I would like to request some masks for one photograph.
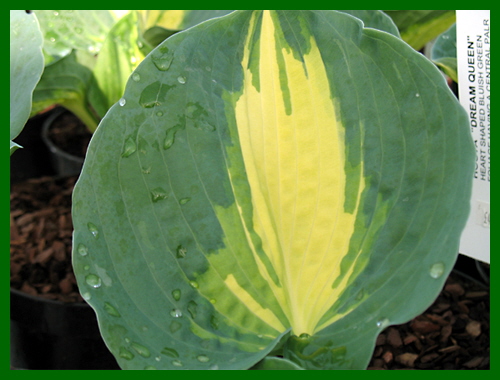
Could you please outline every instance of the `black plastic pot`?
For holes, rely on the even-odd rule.
[[[28,295],[15,289],[11,289],[10,312],[10,341],[11,367],[18,369],[38,370],[45,369],[76,370],[119,369],[115,359],[105,345],[99,332],[95,313],[89,305],[81,303],[65,303]]]
[[[85,158],[76,156],[64,151],[56,145],[54,143],[49,136],[49,129],[56,119],[66,112],[66,110],[59,108],[54,111],[44,122],[42,129],[42,139],[50,151],[52,166],[57,176],[67,176],[78,175],[81,171]]]

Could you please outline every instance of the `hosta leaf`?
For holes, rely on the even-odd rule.
[[[97,89],[92,88],[92,92],[89,94],[91,102],[95,109],[103,108],[99,115],[102,117],[112,105],[120,99],[124,91],[126,82],[132,72],[142,60],[144,56],[137,44],[138,39],[137,28],[137,19],[135,13],[129,13],[116,23],[107,36],[99,52],[93,72],[96,79]],[[106,100],[103,102],[100,95],[94,101],[93,96],[93,90],[97,91],[98,95],[103,94]],[[140,79],[135,75],[134,80]]]
[[[35,114],[54,104],[60,104],[67,108],[76,115],[86,124],[90,131],[94,131],[98,123],[97,117],[89,107],[87,98],[90,88],[97,89],[93,94],[93,98],[96,103],[100,103],[95,99],[101,99],[100,104],[105,103],[104,96],[98,92],[93,74],[87,66],[80,63],[77,52],[73,51],[72,53],[45,68],[42,76],[33,93],[33,105],[32,114]]]
[[[425,310],[436,297],[456,259],[460,234],[468,214],[474,156],[466,115],[434,65],[394,35],[364,27],[357,18],[334,11],[238,11],[174,35],[161,44],[135,69],[141,80],[129,80],[123,98],[107,112],[92,140],[82,174],[74,191],[74,266],[81,292],[97,312],[102,334],[123,368],[204,369],[248,369],[271,352],[306,369],[366,368],[379,332],[388,325],[405,322]]]
[[[385,31],[398,37],[400,37],[399,31],[396,25],[388,15],[383,12],[379,10],[340,10],[340,11],[351,15],[360,19],[364,24],[364,28],[374,28],[380,30]]]
[[[71,53],[73,49],[89,51],[95,54],[99,51],[109,30],[117,20],[117,17],[113,11],[105,10],[36,10],[35,12],[40,21],[40,25],[44,36],[44,51],[46,54],[46,64],[52,63],[65,56]]]
[[[42,50],[43,39],[36,16],[23,10],[10,10],[10,141],[10,152],[15,151],[19,146],[12,141],[22,130],[29,117],[32,105],[32,93],[43,71],[44,65]]]
[[[139,10],[138,12],[142,36],[147,43],[154,47],[171,35],[181,30],[189,28],[209,19],[222,16],[232,12],[232,10]]]
[[[421,50],[424,46],[449,28],[455,21],[455,10],[394,10],[392,11],[385,11],[395,22],[401,34],[401,38],[417,50]]]
[[[458,82],[457,63],[456,33],[456,24],[453,24],[448,30],[437,38],[432,48],[431,58],[436,65],[447,75],[456,82]]]

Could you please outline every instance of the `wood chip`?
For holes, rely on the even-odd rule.
[[[465,294],[465,292],[463,288],[460,284],[456,283],[450,283],[452,284],[447,284],[444,289],[447,292],[453,295],[457,296],[461,296]]]
[[[476,357],[463,364],[465,367],[470,368],[474,368],[479,367],[484,360],[486,358],[482,357]]]
[[[393,353],[390,351],[386,351],[382,356],[382,358],[386,364],[391,363],[394,357],[393,358]]]
[[[490,294],[486,291],[471,291],[466,293],[465,294],[465,298],[479,298],[486,297]]]
[[[413,368],[415,362],[418,357],[418,354],[408,353],[403,353],[403,354],[396,356],[395,360],[399,363],[407,366]]]
[[[481,323],[477,321],[472,320],[467,324],[466,329],[467,333],[474,338],[479,336],[480,334],[481,336]]]
[[[418,319],[419,318],[415,319],[411,322],[411,327],[414,332],[422,333],[423,334],[427,334],[427,333],[440,330],[440,326],[430,321],[426,320]]]
[[[389,328],[387,332],[387,342],[392,346],[397,348],[402,346],[403,344],[400,334],[398,330],[394,328]]]

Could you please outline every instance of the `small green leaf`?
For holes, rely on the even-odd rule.
[[[401,38],[416,50],[421,50],[424,46],[449,28],[455,21],[455,10],[392,10],[390,11],[385,11],[393,20],[398,27],[401,34]]]
[[[456,24],[453,24],[448,30],[437,38],[432,48],[431,57],[434,63],[447,75],[456,82],[458,82],[457,63],[456,33]]]

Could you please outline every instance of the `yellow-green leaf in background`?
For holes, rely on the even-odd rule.
[[[402,39],[412,46],[416,50],[420,50],[428,43],[445,31],[456,21],[455,10],[386,10],[385,12],[390,16],[398,27]]]
[[[74,266],[81,293],[97,312],[102,335],[123,369],[248,369],[259,363],[255,368],[360,369],[367,367],[378,334],[388,325],[403,323],[423,312],[437,296],[457,257],[459,238],[468,215],[475,155],[466,115],[435,65],[394,35],[365,27],[359,19],[337,11],[236,11],[171,36],[148,55],[132,74],[121,100],[110,109],[94,135],[73,198]]]

